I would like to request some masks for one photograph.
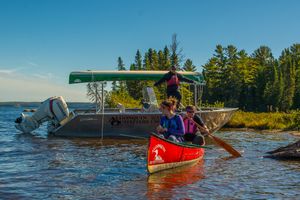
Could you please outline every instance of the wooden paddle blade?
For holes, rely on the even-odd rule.
[[[235,157],[241,157],[241,154],[230,145],[224,141],[217,137],[213,135],[209,134],[208,136],[213,139],[214,142],[223,148],[228,152]]]
[[[213,141],[221,147],[224,148],[224,149],[235,157],[241,157],[241,154],[230,145],[224,141],[219,138],[215,136],[210,133],[208,133],[208,136],[213,139]],[[189,120],[193,121],[200,130],[201,132],[201,130],[205,131],[205,129],[192,119]]]

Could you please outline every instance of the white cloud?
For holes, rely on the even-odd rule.
[[[17,71],[19,70],[17,69],[0,69],[0,74],[11,74],[16,72]]]
[[[1,93],[0,98],[0,102],[7,101],[43,101],[48,98],[52,96],[63,96],[66,101],[88,101],[86,97],[85,85],[83,84],[77,85],[79,84],[72,85],[64,84],[66,85],[58,84],[52,80],[52,82],[48,79],[35,78],[34,76],[26,77],[22,75],[14,73],[16,71],[11,71],[1,70],[6,73],[0,73],[0,89]],[[48,74],[48,78],[52,75]]]
[[[17,74],[17,72],[21,70],[26,69],[25,67],[9,68],[5,67],[7,68],[0,69],[0,76],[1,74],[4,75],[2,74],[8,75]]]
[[[35,67],[39,66],[39,65],[33,62],[29,61],[28,64],[29,65]]]
[[[52,77],[54,77],[52,73],[49,73],[45,74],[35,74],[31,75],[33,76],[40,79],[50,80],[54,78]]]

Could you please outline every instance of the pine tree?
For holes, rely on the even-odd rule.
[[[295,86],[295,93],[293,101],[293,109],[300,109],[300,67],[298,67],[295,72],[296,73]]]
[[[118,57],[118,71],[122,71],[126,70],[125,66],[121,57]],[[125,92],[126,86],[124,81],[119,81],[119,84],[118,89],[119,89],[121,93]]]
[[[237,107],[239,104],[239,99],[242,88],[242,74],[240,68],[239,70],[238,57],[238,52],[236,47],[232,45],[230,45],[225,48],[225,52],[224,53],[226,56],[227,63],[223,69],[223,75],[222,79],[223,85],[223,90],[225,101],[225,105],[228,106]]]
[[[141,54],[139,50],[137,50],[135,58],[135,68],[136,66],[135,70],[142,70],[143,66],[142,68],[142,58]]]
[[[121,57],[118,57],[118,71],[121,71],[126,70],[125,66]]]
[[[164,62],[163,60],[164,65],[162,67],[163,70],[169,70],[170,66],[171,68],[171,63],[170,52],[167,46],[165,46],[163,52],[164,58]]]
[[[150,70],[158,70],[158,56],[156,50],[153,50],[151,47],[148,51],[148,55]]]
[[[148,53],[147,51],[144,56],[143,63],[143,70],[150,70],[151,68],[151,66]]]
[[[121,57],[118,57],[118,65],[117,69],[118,71],[125,70],[126,70],[124,66],[123,61]],[[120,83],[116,81],[112,81],[112,91],[117,91],[120,87]]]
[[[293,44],[290,48],[292,59],[294,60],[295,66],[295,93],[293,101],[293,109],[300,109],[300,44]]]
[[[223,48],[221,45],[217,45],[215,51],[215,53],[212,58],[210,58],[208,62],[203,66],[203,73],[206,84],[204,88],[204,97],[203,95],[204,101],[206,101],[212,103],[217,101],[221,101],[223,102],[225,101],[223,93],[223,71],[224,67],[225,69],[226,61],[224,57]]]
[[[295,76],[296,78],[295,62],[292,58],[291,54],[289,50],[290,49],[285,49],[282,53],[280,59],[279,57],[281,72],[282,70],[283,80],[283,93],[281,101],[281,110],[286,111],[290,110],[291,106],[292,107],[295,91]]]
[[[195,65],[193,65],[193,63],[191,59],[187,59],[185,63],[184,62],[183,70],[186,71],[190,71],[195,72],[197,70]]]
[[[246,52],[242,50],[238,52],[238,60],[237,62],[238,68],[240,72],[241,85],[239,99],[239,108],[243,109],[244,110],[249,110],[253,109],[253,95],[252,90],[255,84],[255,80],[256,66],[252,58],[248,56]]]
[[[159,50],[158,53],[158,70],[164,70],[164,64],[165,66],[164,60],[165,62],[164,57],[163,51]]]
[[[256,63],[257,67],[256,80],[256,84],[254,88],[254,94],[255,92],[254,100],[253,100],[255,105],[257,105],[257,110],[262,111],[266,111],[267,109],[267,103],[265,98],[264,100],[264,92],[266,88],[267,83],[272,85],[272,78],[271,80],[272,74],[272,67],[274,64],[274,58],[273,56],[270,48],[266,46],[262,46],[257,49],[253,53],[252,57]]]
[[[269,66],[269,73],[268,73],[270,77],[268,77],[269,81],[266,82],[265,90],[264,91],[263,98],[267,106],[269,112],[270,111],[275,111],[279,106],[280,98],[281,100],[282,88],[280,78],[277,65],[272,65],[274,66]]]
[[[182,62],[183,59],[182,48],[179,49],[179,42],[177,40],[177,34],[173,34],[172,39],[172,44],[170,46],[171,52],[171,56],[170,58],[171,62],[171,66],[177,66],[179,67],[181,62]]]

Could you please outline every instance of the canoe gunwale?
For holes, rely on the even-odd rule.
[[[183,142],[179,143],[172,141],[166,139],[161,137],[157,134],[152,132],[151,135],[155,137],[160,139],[161,140],[165,141],[165,142],[173,144],[177,146],[183,147],[194,148],[196,149],[201,148],[207,148],[206,146],[202,146],[194,144],[188,144]]]

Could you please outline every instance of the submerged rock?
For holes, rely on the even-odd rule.
[[[272,151],[266,153],[271,154],[266,156],[265,157],[277,159],[283,159],[296,160],[300,160],[300,140],[296,142],[288,145],[284,147],[281,147]]]

